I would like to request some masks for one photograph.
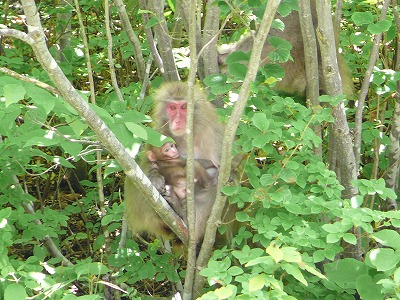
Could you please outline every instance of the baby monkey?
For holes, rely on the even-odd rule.
[[[165,191],[164,196],[171,206],[182,219],[186,222],[186,159],[181,158],[178,150],[173,142],[166,142],[162,147],[149,146],[146,154],[148,159],[152,164],[152,169],[156,169],[164,178],[165,182]],[[216,185],[216,171],[214,166],[211,161],[203,160],[194,160],[195,192],[195,204],[196,202],[196,195]]]

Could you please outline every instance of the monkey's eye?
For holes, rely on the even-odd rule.
[[[186,110],[187,108],[187,104],[185,103],[186,104],[182,104],[181,108],[182,110]]]
[[[172,110],[176,110],[177,109],[176,105],[170,104],[169,106],[168,104],[168,109]]]

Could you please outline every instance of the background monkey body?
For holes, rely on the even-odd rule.
[[[261,54],[261,66],[271,62],[268,55],[276,49],[267,41],[271,36],[275,36],[290,42],[292,46],[291,53],[292,59],[279,65],[284,69],[285,74],[283,78],[276,83],[275,90],[283,92],[287,94],[294,95],[305,96],[307,81],[305,68],[304,49],[304,44],[300,24],[299,13],[293,10],[290,14],[285,17],[277,16],[283,22],[285,26],[283,31],[277,29],[271,28]],[[253,37],[249,35],[236,43],[221,47],[219,59],[220,63],[224,64],[226,59],[232,52],[237,51],[250,52],[253,45]],[[349,97],[353,96],[354,88],[350,71],[342,55],[338,55],[338,59],[339,69],[342,81],[343,94]],[[312,16],[315,30],[317,28],[316,7],[314,0],[311,3]],[[325,79],[322,73],[321,66],[319,66],[320,91],[325,92]]]

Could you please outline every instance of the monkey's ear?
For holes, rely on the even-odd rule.
[[[154,162],[157,160],[156,156],[153,151],[147,151],[146,154],[149,160],[149,161]]]

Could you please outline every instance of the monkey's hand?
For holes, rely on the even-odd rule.
[[[159,193],[164,194],[166,191],[165,178],[159,173],[157,169],[154,168],[150,170],[148,174],[148,177],[152,183],[159,192]]]

